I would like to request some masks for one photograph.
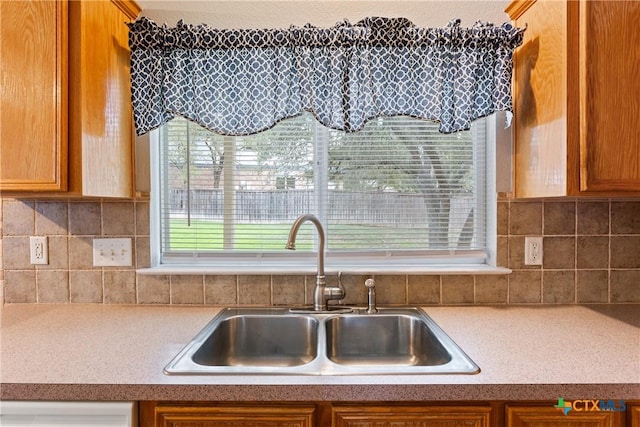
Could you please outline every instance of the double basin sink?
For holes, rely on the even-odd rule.
[[[317,312],[310,310],[294,310],[286,308],[225,308],[191,340],[165,368],[165,373],[171,375],[281,374],[298,375],[431,374],[477,374],[480,369],[424,311],[418,308],[380,308],[377,313],[369,314],[363,309],[355,308],[342,312]]]

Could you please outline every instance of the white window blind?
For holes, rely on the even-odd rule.
[[[313,213],[323,222],[327,236],[327,260],[380,253],[399,259],[410,256],[425,260],[472,256],[483,262],[487,248],[487,142],[484,119],[475,122],[471,130],[452,134],[439,134],[437,123],[406,117],[388,117],[372,120],[361,132],[347,133],[325,128],[308,113],[281,122],[269,130],[253,136],[220,136],[178,117],[162,127],[160,131],[159,177],[159,238],[161,263],[182,262],[213,262],[221,257],[292,255],[284,249],[291,224],[300,214]],[[298,256],[313,256],[315,227],[309,224],[302,227],[297,239]]]

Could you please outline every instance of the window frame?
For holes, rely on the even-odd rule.
[[[498,135],[504,114],[492,114],[486,118],[486,192],[484,196],[486,205],[486,251],[467,251],[463,254],[453,254],[443,251],[424,258],[424,252],[402,256],[393,255],[384,251],[358,252],[345,259],[344,253],[338,252],[325,253],[325,274],[330,275],[340,272],[350,274],[502,274],[511,272],[508,268],[497,266],[497,189],[496,176],[505,176],[504,169],[510,169],[510,162],[500,162],[500,171],[496,160],[497,143],[504,143],[504,135]],[[160,173],[160,132],[157,128],[149,133],[149,144],[151,184],[150,199],[150,267],[137,270],[143,274],[315,274],[317,266],[317,251],[253,254],[216,252],[214,257],[203,255],[172,256],[167,258],[167,262],[163,262],[161,252],[160,189],[158,183],[161,178]],[[509,130],[501,131],[506,134]]]

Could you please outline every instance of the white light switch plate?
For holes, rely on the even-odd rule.
[[[97,238],[93,240],[93,266],[132,266],[132,243],[131,238]]]

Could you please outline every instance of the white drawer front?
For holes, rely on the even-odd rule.
[[[135,407],[133,402],[48,402],[26,401],[1,401],[0,406],[0,425],[4,427],[59,427],[64,426],[103,427],[137,427],[135,416]]]

